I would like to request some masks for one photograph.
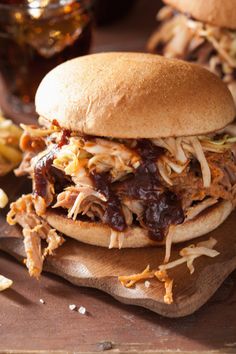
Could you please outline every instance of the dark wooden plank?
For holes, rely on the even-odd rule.
[[[193,315],[180,319],[167,319],[152,313],[144,309],[121,304],[99,291],[85,288],[78,288],[55,276],[43,274],[40,281],[30,278],[24,267],[19,265],[7,255],[1,253],[0,268],[6,275],[14,280],[13,288],[0,294],[0,352],[7,349],[22,350],[49,350],[90,351],[98,350],[99,342],[108,341],[113,343],[114,348],[125,350],[135,349],[139,352],[151,350],[168,350],[197,351],[222,349],[222,351],[236,346],[236,272],[229,277],[215,295],[206,305]],[[89,313],[86,317],[69,310],[68,304],[84,305]],[[39,303],[40,297],[46,301],[45,306]]]

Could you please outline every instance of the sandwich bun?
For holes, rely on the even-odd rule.
[[[235,8],[236,4],[235,0],[190,0],[162,0],[167,4],[182,12],[186,13],[190,15],[197,20],[204,22],[221,27],[232,29],[236,29],[236,13]]]
[[[235,114],[235,108],[232,96],[226,86],[218,77],[201,67],[196,65],[174,59],[168,59],[157,55],[138,53],[122,53],[115,52],[96,54],[85,56],[68,61],[58,66],[46,75],[39,87],[36,94],[36,109],[38,114],[48,121],[56,120],[62,128],[68,129],[83,134],[119,138],[160,138],[181,136],[202,135],[220,130],[233,121]]]
[[[92,245],[104,247],[109,247],[110,243],[111,230],[108,226],[98,222],[86,222],[75,220],[75,221],[55,212],[53,209],[46,212],[45,218],[50,225],[57,230],[65,235],[82,242]],[[212,231],[225,221],[233,209],[231,202],[227,201],[222,201],[205,210],[195,218],[182,224],[176,226],[172,226],[173,238],[173,243],[178,243],[193,239],[201,236]],[[161,242],[154,241],[149,238],[147,234],[147,231],[139,227],[131,227],[124,233],[125,235],[122,248],[135,248],[160,245],[165,244],[165,239]],[[118,249],[118,243],[113,246]]]

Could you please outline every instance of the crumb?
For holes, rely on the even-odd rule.
[[[149,288],[150,286],[150,281],[146,280],[144,284],[146,288]]]
[[[78,311],[80,314],[85,315],[86,311],[86,308],[82,306],[81,305]]]
[[[0,291],[6,290],[6,289],[11,287],[12,286],[13,282],[12,280],[5,277],[1,275],[0,276]]]
[[[77,311],[77,306],[74,304],[70,304],[69,307],[70,310],[73,311]]]
[[[38,301],[42,304],[45,304],[45,301],[42,299],[41,299]]]
[[[108,341],[103,341],[105,342],[101,342],[97,344],[98,350],[99,351],[107,351],[113,349],[113,345],[112,342]]]

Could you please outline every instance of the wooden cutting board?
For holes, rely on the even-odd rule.
[[[164,248],[157,248],[111,250],[87,245],[68,239],[56,252],[54,256],[48,258],[44,270],[59,275],[76,285],[96,288],[108,293],[121,302],[141,306],[167,317],[180,317],[193,313],[209,299],[225,279],[236,267],[236,211],[216,230],[200,239],[205,240],[212,236],[217,240],[216,250],[221,254],[215,258],[201,257],[194,261],[195,271],[191,276],[185,264],[175,268],[168,273],[174,280],[173,292],[174,296],[174,303],[170,305],[165,304],[163,300],[164,292],[163,284],[154,279],[150,280],[150,287],[146,288],[143,283],[137,283],[134,288],[125,288],[118,281],[118,275],[128,275],[140,272],[149,264],[151,269],[154,269],[163,262]],[[20,261],[25,257],[20,228],[7,226],[3,213],[0,219],[0,249],[12,255]],[[4,178],[5,189],[10,193],[13,200],[18,195],[29,188],[24,179],[16,180],[12,174],[9,178]],[[173,246],[172,259],[177,259],[179,250],[185,245]],[[12,185],[16,184],[18,180],[15,191],[12,190]]]

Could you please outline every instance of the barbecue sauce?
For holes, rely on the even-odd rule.
[[[46,198],[48,181],[53,183],[57,182],[57,185],[55,185],[55,191],[62,188],[63,185],[68,184],[68,176],[65,176],[65,174],[52,166],[52,165],[57,153],[62,146],[68,144],[68,140],[71,134],[69,130],[63,130],[60,141],[56,144],[54,146],[48,153],[38,160],[34,168],[34,193],[39,196]]]
[[[112,184],[108,173],[96,173],[94,170],[91,174],[91,177],[97,190],[103,194],[108,199],[104,218],[104,222],[116,231],[124,231],[127,226],[125,220],[122,210],[120,199],[123,197],[134,200],[140,200],[144,206],[144,211],[139,221],[142,226],[148,230],[149,237],[154,240],[159,241],[163,240],[169,225],[183,223],[184,217],[181,202],[175,194],[162,185],[158,170],[155,162],[164,154],[164,149],[156,146],[146,139],[141,139],[137,141],[136,152],[142,157],[142,162],[133,175],[129,176],[126,180]]]
[[[162,184],[156,164],[157,160],[165,153],[164,149],[156,146],[146,139],[142,139],[138,141],[136,150],[143,160],[133,176],[125,181],[118,187],[118,194],[123,195],[131,199],[140,200],[144,206],[144,210],[143,214],[139,220],[142,226],[148,230],[149,237],[154,240],[159,241],[163,240],[169,225],[182,223],[184,220],[184,214],[182,209],[181,202],[176,195],[165,187]]]
[[[53,161],[55,157],[55,155],[58,149],[57,144],[51,151],[38,160],[34,168],[34,193],[39,196],[46,198],[47,192],[48,179],[49,181],[53,178],[50,174],[50,173],[52,166]]]
[[[62,132],[62,134],[59,144],[58,142],[58,147],[60,148],[64,145],[68,144],[70,136],[71,136],[71,131],[66,129],[65,128]]]
[[[107,201],[106,209],[104,215],[104,222],[112,228],[117,231],[121,232],[125,230],[126,224],[122,209],[121,203],[117,195],[113,192],[109,175],[108,173],[96,173],[94,170],[90,175],[94,183],[96,189],[106,197]]]

